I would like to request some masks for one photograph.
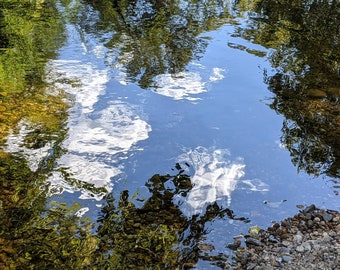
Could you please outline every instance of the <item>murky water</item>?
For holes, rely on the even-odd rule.
[[[46,80],[50,85],[50,92],[66,91],[70,106],[66,128],[67,134],[61,145],[65,151],[57,160],[46,181],[50,182],[49,195],[63,200],[80,202],[85,214],[95,219],[103,203],[103,197],[110,193],[119,198],[122,191],[129,190],[130,195],[137,192],[137,198],[142,202],[151,195],[144,183],[155,174],[174,174],[176,162],[191,178],[192,188],[185,194],[174,194],[173,201],[188,219],[194,215],[204,213],[208,205],[216,203],[221,209],[230,208],[236,216],[248,218],[251,224],[224,217],[213,219],[205,224],[206,233],[201,241],[214,246],[214,253],[228,253],[226,246],[235,234],[246,233],[250,225],[270,226],[272,221],[278,221],[299,211],[295,205],[308,205],[313,203],[321,207],[339,210],[339,198],[332,178],[325,175],[317,176],[300,171],[292,163],[290,153],[281,139],[284,117],[269,107],[275,94],[269,91],[263,76],[273,76],[275,71],[270,60],[272,49],[251,42],[237,34],[242,28],[247,29],[249,16],[237,9],[231,10],[229,2],[211,9],[221,17],[212,23],[213,27],[204,27],[208,20],[205,14],[196,13],[201,20],[191,17],[193,6],[187,1],[181,1],[180,12],[169,19],[180,31],[194,31],[189,26],[190,19],[200,26],[193,37],[169,38],[169,42],[181,42],[183,48],[177,51],[177,57],[186,57],[186,42],[197,42],[192,51],[198,57],[188,57],[188,61],[181,62],[165,43],[156,46],[164,54],[157,56],[143,32],[139,38],[115,25],[95,30],[98,25],[103,25],[101,14],[88,5],[81,23],[66,23],[67,41],[59,51],[56,59],[49,61],[46,67]],[[29,129],[29,124],[22,121],[19,125],[19,133],[8,136],[6,151],[14,153],[22,151],[26,155],[32,171],[37,170],[37,164],[51,153],[51,144],[35,150],[24,148],[20,143]],[[125,19],[135,20],[135,27],[147,17],[154,18],[155,7],[145,1],[137,1],[140,6]],[[198,269],[213,267],[203,260],[198,260]],[[150,72],[153,68],[160,68],[163,64],[167,69]],[[199,4],[196,9],[205,12]],[[140,32],[148,30],[141,25]],[[179,62],[172,67],[170,61]]]

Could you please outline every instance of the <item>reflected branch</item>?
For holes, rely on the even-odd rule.
[[[143,88],[155,87],[154,78],[161,74],[176,74],[184,71],[186,66],[190,61],[199,59],[206,49],[207,40],[200,37],[201,33],[215,29],[223,25],[230,16],[227,4],[222,1],[209,1],[209,5],[204,2],[186,1],[187,6],[182,6],[176,1],[153,1],[149,0],[139,1],[124,1],[102,0],[100,1],[87,1],[99,12],[104,25],[103,32],[112,32],[112,37],[106,43],[106,47],[110,49],[109,57],[113,68],[118,65],[123,67],[122,71],[126,74],[126,81],[137,83]]]
[[[264,74],[264,78],[270,91],[275,94],[269,107],[286,117],[282,130],[281,144],[291,153],[292,162],[299,170],[303,170],[310,174],[316,175],[325,174],[331,177],[340,177],[340,146],[338,139],[340,132],[339,112],[340,89],[340,75],[339,71],[340,49],[339,44],[340,29],[339,25],[340,17],[340,1],[297,1],[287,0],[279,1],[259,0],[254,6],[252,14],[248,21],[248,28],[236,28],[236,35],[273,50],[268,59],[276,72],[272,75]]]
[[[199,258],[209,260],[203,254],[201,249],[204,236],[207,232],[205,228],[206,223],[211,222],[216,219],[222,219],[225,217],[243,222],[249,222],[249,219],[241,217],[236,217],[231,209],[219,207],[216,202],[207,206],[204,214],[197,214],[189,218],[183,214],[178,205],[174,204],[174,198],[177,196],[186,196],[192,188],[190,177],[183,173],[182,167],[178,164],[175,165],[179,172],[175,175],[162,175],[156,174],[147,181],[145,186],[149,189],[151,195],[140,208],[136,207],[134,203],[134,196],[130,197],[128,191],[123,191],[117,204],[111,195],[106,197],[107,204],[102,210],[102,214],[99,219],[98,236],[105,241],[101,241],[100,248],[104,253],[111,251],[114,255],[115,259],[121,266],[130,265],[135,267],[146,266],[163,269],[181,267],[188,264],[193,265],[197,262]],[[166,188],[172,184],[175,188]]]

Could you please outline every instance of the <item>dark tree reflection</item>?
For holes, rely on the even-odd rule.
[[[188,63],[192,60],[198,59],[205,50],[207,43],[206,39],[199,36],[202,32],[215,29],[222,25],[229,16],[227,3],[224,1],[182,1],[180,2],[171,0],[165,1],[146,0],[136,1],[125,1],[103,0],[97,1],[87,0],[91,5],[100,12],[101,18],[101,26],[108,30],[113,32],[112,38],[107,42],[106,46],[112,50],[113,65],[121,65],[126,73],[129,81],[136,82],[143,88],[147,88],[153,86],[153,78],[160,74],[174,74],[183,71]]]
[[[206,207],[205,211],[192,217],[185,216],[178,205],[173,201],[176,196],[186,197],[192,187],[190,177],[182,172],[180,164],[175,165],[180,170],[174,175],[154,175],[145,183],[151,195],[142,202],[142,206],[138,207],[136,202],[141,199],[135,194],[130,197],[128,191],[122,191],[117,202],[112,195],[106,196],[106,203],[102,208],[101,214],[96,223],[78,213],[81,209],[79,204],[68,204],[47,199],[47,187],[42,184],[45,179],[45,174],[40,171],[32,172],[27,165],[25,160],[14,156],[0,153],[0,269],[141,269],[187,269],[192,267],[200,260],[206,260],[223,268],[227,258],[225,254],[208,254],[214,247],[204,243],[204,238],[207,233],[206,224],[217,219],[227,218],[244,222],[249,222],[248,218],[236,217],[231,209],[221,207],[214,203]]]
[[[340,110],[339,106],[340,88],[339,71],[340,47],[339,43],[340,25],[340,2],[336,0],[330,1],[296,1],[291,0],[275,1],[263,0],[257,2],[247,28],[245,29],[237,28],[237,35],[274,50],[269,56],[269,60],[277,72],[273,75],[265,75],[265,80],[268,84],[270,91],[276,94],[270,107],[287,118],[283,123],[281,143],[291,152],[292,160],[299,170],[304,170],[308,173],[317,175],[326,174],[332,177],[340,177],[340,145],[339,141],[340,129]]]
[[[147,181],[146,185],[152,195],[144,203],[142,207],[136,207],[133,196],[130,199],[128,191],[123,191],[117,205],[111,195],[107,199],[107,204],[102,210],[102,216],[99,220],[98,236],[101,240],[100,245],[101,252],[113,252],[109,260],[118,266],[134,269],[144,269],[148,267],[155,269],[176,269],[183,266],[188,267],[192,266],[200,259],[209,260],[221,265],[225,262],[225,256],[221,254],[214,256],[204,255],[204,250],[208,245],[201,244],[206,233],[205,224],[215,219],[226,217],[244,222],[249,222],[246,218],[235,216],[232,210],[219,207],[216,203],[208,206],[204,213],[187,218],[173,201],[176,196],[186,196],[192,187],[190,177],[180,170],[175,176],[156,174]],[[180,168],[179,163],[176,168]]]

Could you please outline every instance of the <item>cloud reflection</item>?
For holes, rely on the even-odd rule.
[[[86,154],[103,154],[107,153],[111,156],[120,153],[127,152],[137,141],[148,139],[148,133],[151,129],[151,127],[137,115],[133,106],[122,102],[113,102],[110,106],[98,112],[93,113],[91,118],[83,116],[83,115],[78,118],[77,124],[70,126],[68,138],[65,142],[69,151],[70,151]]]
[[[223,206],[228,207],[231,202],[231,194],[236,188],[238,180],[245,175],[243,159],[238,158],[231,162],[230,152],[226,149],[205,148],[201,146],[184,154],[179,157],[180,162],[185,162],[191,165],[194,170],[194,174],[192,178],[193,187],[189,194],[182,205],[185,209],[184,210],[189,215],[200,213],[206,205],[218,201]]]
[[[55,87],[64,91],[72,97],[72,107],[69,111],[67,139],[61,145],[67,152],[57,160],[57,167],[49,179],[51,194],[58,193],[65,191],[72,192],[80,189],[81,193],[80,198],[102,199],[104,194],[102,190],[109,193],[112,189],[112,178],[123,172],[122,160],[128,158],[128,152],[139,150],[135,146],[137,142],[147,139],[152,127],[139,116],[139,107],[120,101],[113,101],[107,104],[96,107],[101,95],[105,95],[106,85],[109,80],[109,69],[105,64],[105,55],[107,51],[104,46],[100,45],[86,47],[82,46],[86,38],[93,39],[93,37],[80,37],[73,25],[68,25],[68,31],[73,39],[71,43],[63,48],[60,54],[60,59],[51,61],[48,67],[48,80]]]
[[[35,131],[35,125],[26,120],[20,120],[17,127],[18,132],[16,133],[12,132],[8,135],[6,143],[5,150],[10,153],[19,153],[26,159],[28,167],[34,172],[38,170],[39,166],[48,155],[51,148],[52,148],[53,142],[51,141],[46,143],[43,147],[37,148],[29,148],[25,140],[30,133]]]
[[[154,78],[154,91],[159,94],[172,98],[176,100],[186,99],[192,101],[199,100],[199,96],[198,98],[197,95],[202,93],[207,92],[206,84],[210,82],[215,82],[224,78],[224,74],[225,70],[220,68],[215,67],[209,74],[209,78],[205,80],[203,79],[200,71],[190,71],[182,72],[175,74],[163,74],[159,75]],[[201,69],[204,70],[204,66],[200,66]]]
[[[200,99],[194,96],[196,95],[205,92],[206,92],[205,86],[199,73],[193,72],[182,72],[174,75],[170,74],[165,74],[159,75],[154,78],[155,84],[155,92],[162,95],[172,98],[176,100],[185,99],[192,100],[196,100]]]
[[[68,81],[72,79],[76,79],[80,82],[76,87],[72,87],[68,84],[59,84],[58,87],[64,89],[74,97],[74,106],[69,113],[68,133],[67,138],[63,143],[63,147],[68,152],[57,160],[59,170],[68,172],[71,176],[81,182],[90,184],[95,188],[104,187],[108,193],[112,190],[112,178],[122,172],[119,162],[133,147],[137,142],[148,138],[148,133],[151,129],[150,125],[146,122],[137,114],[138,108],[124,102],[118,101],[113,101],[106,107],[100,110],[94,110],[93,108],[99,97],[104,92],[106,83],[108,79],[107,74],[107,70],[96,70],[97,66],[90,66],[91,64],[75,62],[71,60],[70,62],[57,60],[53,69],[57,75],[59,71],[66,74]],[[76,187],[69,185],[67,179],[63,179],[63,174],[59,172],[52,175],[50,179],[51,186],[51,190],[58,190],[57,185],[61,186],[63,190],[70,191]],[[77,186],[82,192],[81,198],[93,198],[99,200],[103,197],[103,193],[97,194],[93,191]]]
[[[226,71],[222,68],[216,67],[207,72],[203,65],[195,63],[191,63],[190,71],[185,71],[172,74],[161,74],[154,77],[152,81],[153,81],[151,88],[155,93],[172,98],[175,100],[184,100],[195,101],[200,99],[198,95],[207,91],[207,84],[216,82],[223,79]],[[123,85],[129,85],[129,79],[124,69],[123,63],[127,62],[131,55],[125,53],[120,63],[115,65],[116,69],[114,77],[118,81]]]
[[[72,60],[61,59],[57,60],[51,61],[47,67],[48,76],[47,81],[54,84],[54,86],[65,91],[69,94],[71,94],[76,104],[81,105],[80,109],[82,113],[89,113],[93,111],[93,106],[98,100],[100,95],[105,92],[105,85],[108,81],[108,69],[99,69],[94,64],[83,62],[80,60]],[[68,82],[67,83],[59,78],[61,77]],[[79,85],[79,87],[74,87],[74,85]],[[97,46],[95,50],[98,50]]]

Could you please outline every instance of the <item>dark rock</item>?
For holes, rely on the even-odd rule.
[[[237,250],[238,247],[240,247],[241,243],[239,240],[235,240],[237,241],[234,241],[234,243],[230,243],[226,246],[230,249],[233,250]]]
[[[333,219],[333,215],[326,212],[326,213],[323,214],[322,217],[324,221],[329,222]]]
[[[302,212],[306,214],[306,213],[310,213],[314,211],[315,209],[316,211],[316,206],[314,204],[310,204],[312,205],[306,207]]]
[[[291,261],[294,259],[290,256],[285,255],[280,258],[282,258],[282,262],[287,263],[291,262]]]
[[[290,248],[286,247],[281,247],[279,250],[280,253],[283,254],[289,254],[291,250]]]
[[[270,235],[269,234],[268,241],[273,243],[277,243],[280,241],[274,237],[276,236]]]
[[[323,260],[328,260],[329,258],[329,254],[328,253],[324,253],[323,256]]]
[[[247,237],[245,241],[247,245],[251,245],[260,246],[262,245],[261,241],[252,237]]]
[[[280,235],[281,239],[289,239],[290,238],[290,234],[288,233],[284,233]]]
[[[211,251],[215,249],[213,245],[202,243],[200,244],[199,245],[199,249],[205,251]]]
[[[276,224],[273,224],[273,229],[277,230],[280,226],[278,223],[274,223]]]
[[[313,221],[309,219],[307,222],[307,226],[309,227],[312,227],[314,223]]]

